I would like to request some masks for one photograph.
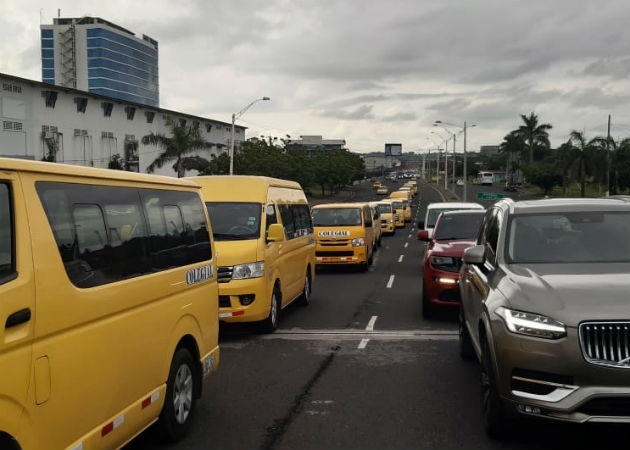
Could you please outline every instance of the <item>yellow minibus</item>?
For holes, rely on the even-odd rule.
[[[0,323],[5,324],[0,331],[0,448],[36,449],[118,449],[156,421],[163,438],[172,442],[184,436],[191,424],[197,398],[201,395],[203,378],[219,364],[216,259],[207,215],[196,184],[174,178],[49,163],[0,158]]]
[[[375,203],[376,204],[376,208],[379,213],[380,225],[383,233],[387,233],[389,235],[394,235],[396,230],[395,217],[395,212],[390,201],[380,201]]]
[[[278,327],[281,310],[295,300],[299,300],[300,304],[307,305],[310,301],[315,272],[315,243],[309,208],[306,197],[299,184],[295,182],[258,176],[202,176],[189,179],[201,186],[201,193],[208,210],[212,225],[217,253],[219,292],[219,319],[226,322],[258,322],[264,332],[272,332]]]

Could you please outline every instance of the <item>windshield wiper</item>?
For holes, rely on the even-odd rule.
[[[244,240],[253,239],[256,238],[252,235],[243,235],[227,233],[213,233],[215,239],[224,240]]]

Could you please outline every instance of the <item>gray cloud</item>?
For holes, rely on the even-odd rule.
[[[627,80],[630,75],[630,57],[622,58],[624,57],[611,57],[607,58],[601,58],[590,64],[586,67],[582,73],[584,75],[609,77],[615,79],[620,79]]]
[[[335,118],[337,119],[354,120],[371,119],[375,117],[372,113],[373,105],[363,105],[351,111],[347,111],[340,109],[332,109],[326,110],[320,113],[321,116]]]
[[[392,114],[387,114],[382,117],[381,120],[392,122],[396,122],[413,121],[417,120],[418,116],[415,112],[400,112]]]

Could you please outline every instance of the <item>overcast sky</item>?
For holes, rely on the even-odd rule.
[[[345,138],[351,151],[382,151],[384,142],[402,142],[404,152],[430,147],[434,120],[478,125],[468,133],[469,149],[500,143],[505,134],[520,124],[519,114],[537,113],[541,121],[552,124],[551,136],[554,146],[566,140],[572,129],[585,130],[588,138],[605,132],[608,113],[612,115],[612,136],[630,136],[630,2],[626,0],[408,0],[373,1],[369,0],[232,0],[72,1],[2,0],[3,12],[0,16],[0,72],[41,80],[39,23],[51,23],[60,7],[62,17],[99,16],[127,28],[139,35],[146,34],[160,41],[160,106],[229,122],[231,115],[256,98],[269,95],[272,101],[257,104],[244,115],[241,124],[249,128],[246,136],[319,134],[327,138]]]

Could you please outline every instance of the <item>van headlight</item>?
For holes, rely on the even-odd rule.
[[[393,224],[393,220],[391,219],[387,219],[387,223],[391,224],[392,222]]]
[[[263,277],[265,272],[264,267],[264,261],[235,265],[233,269],[232,279],[245,279]]]
[[[566,336],[566,326],[562,323],[549,317],[537,314],[513,310],[503,307],[498,307],[495,311],[504,321],[509,331],[518,334],[548,339],[558,339]]]
[[[363,238],[356,238],[352,240],[352,246],[355,247],[365,246],[365,239]]]

